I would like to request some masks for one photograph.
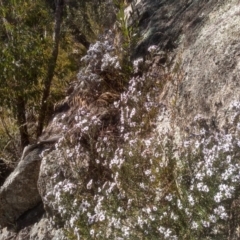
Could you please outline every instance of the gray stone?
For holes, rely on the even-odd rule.
[[[229,105],[235,100],[240,100],[240,84],[238,80],[240,76],[240,67],[239,63],[240,59],[240,44],[239,40],[240,34],[239,28],[240,16],[240,11],[239,0],[217,1],[218,0],[206,1],[180,0],[166,1],[159,1],[143,0],[138,11],[140,15],[138,19],[142,37],[139,41],[134,57],[144,56],[146,58],[148,46],[157,45],[159,49],[166,52],[168,56],[165,63],[161,62],[162,65],[168,65],[167,59],[171,59],[169,73],[171,80],[166,83],[160,95],[160,102],[164,104],[164,108],[169,114],[169,119],[164,118],[164,127],[161,122],[159,128],[166,128],[166,126],[174,123],[183,130],[194,118],[198,114],[204,115],[209,124],[215,125],[221,128],[226,126],[229,116]]]
[[[183,51],[180,57],[182,60],[182,69],[184,76],[179,86],[179,91],[177,105],[180,118],[191,119],[199,113],[205,115],[209,119],[213,119],[220,128],[227,124],[226,122],[229,106],[234,100],[240,100],[240,84],[239,80],[240,76],[240,44],[239,40],[240,34],[239,28],[240,16],[240,8],[238,0],[231,1],[225,1],[225,4],[217,8],[208,15],[208,19],[204,25],[196,30],[197,38],[188,46],[184,46],[184,41],[179,48],[182,47]]]
[[[52,227],[48,219],[49,218],[43,217],[41,220],[31,226],[23,228],[18,232],[14,232],[14,231],[7,228],[3,228],[0,232],[0,240],[67,240],[64,234],[62,229],[56,229]]]
[[[23,159],[19,163],[14,171],[10,175],[6,180],[4,184],[0,190],[0,223],[1,227],[13,225],[18,218],[21,214],[37,205],[41,200],[37,187],[37,181],[39,173],[40,163],[41,158],[39,156],[43,149],[42,147],[35,149],[31,152]]]

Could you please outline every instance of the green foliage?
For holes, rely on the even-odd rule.
[[[44,31],[47,31],[46,27],[46,22],[51,22],[50,15],[48,11],[40,1],[11,1],[9,2],[4,2],[1,8],[0,17],[2,22],[1,27],[2,42],[0,46],[1,53],[0,64],[0,70],[2,73],[0,82],[1,100],[2,104],[6,105],[11,108],[14,108],[14,97],[21,96],[25,99],[35,99],[39,96],[34,89],[38,84],[39,78],[43,77],[43,71],[46,61],[46,57],[43,50],[47,48],[48,43],[47,39],[44,39]]]
[[[111,27],[114,21],[115,17],[115,9],[113,4],[111,1],[103,0],[94,0],[78,1],[72,0],[68,2],[67,13],[69,17],[65,23],[70,27],[68,28],[74,32],[80,31],[77,34],[82,34],[86,36],[86,39],[90,42],[97,39],[98,35],[103,33],[103,31]]]
[[[122,59],[121,63],[123,71],[129,78],[133,70],[131,60],[131,53],[133,53],[135,47],[140,38],[138,28],[138,23],[139,22],[135,21],[131,24],[128,23],[130,22],[128,18],[130,16],[126,16],[125,10],[126,4],[122,1],[115,0],[114,2],[116,7],[118,10],[116,17],[116,22],[115,24],[117,28],[118,36],[117,44],[121,45],[122,49],[121,54],[119,51],[119,55],[121,55],[121,59]]]
[[[125,14],[125,4],[120,2],[115,4],[118,6],[117,21],[118,26],[120,29],[122,35],[124,39],[123,43],[123,47],[124,47],[126,43],[126,45],[130,45],[131,41],[133,41],[133,37],[134,31],[133,33],[134,28],[133,26],[129,26],[127,20],[128,22],[127,16]]]
[[[12,129],[19,130],[21,135],[21,143],[23,134],[27,137],[27,129],[25,120],[30,109],[35,109],[34,114],[37,115],[40,108],[40,100],[42,96],[43,85],[43,81],[46,77],[48,66],[50,60],[52,49],[54,25],[54,12],[47,6],[45,1],[39,0],[30,1],[26,0],[14,1],[8,1],[0,0],[0,49],[1,53],[0,60],[0,69],[1,73],[0,86],[0,106],[12,111],[12,117],[17,120],[18,129],[13,125],[11,121],[7,122],[4,130],[11,132]],[[72,48],[69,47],[74,44],[74,39],[72,35],[65,34],[62,39],[60,53],[60,57],[57,63],[56,73],[53,83],[53,91],[51,95],[52,106],[59,99],[63,97],[64,89],[72,74],[77,68],[77,58],[79,54],[72,54]],[[11,142],[12,147],[18,148],[19,142],[16,146]],[[30,131],[33,136],[34,133],[34,126]],[[22,106],[18,105],[20,99],[22,99]],[[17,133],[12,134],[16,137]],[[28,138],[25,142],[28,143]]]
[[[19,143],[19,139],[17,135],[18,129],[16,122],[11,112],[11,111],[1,108],[0,115],[0,147],[1,145],[0,158],[3,159],[6,163],[6,164],[14,168],[17,161],[21,154],[18,147]]]

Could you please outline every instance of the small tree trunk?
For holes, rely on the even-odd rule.
[[[37,136],[38,138],[41,134],[43,129],[46,116],[46,113],[48,105],[48,99],[50,94],[50,90],[53,77],[54,77],[54,73],[56,65],[58,54],[60,38],[61,23],[62,21],[64,6],[64,0],[56,0],[55,24],[54,33],[54,39],[52,52],[47,73],[47,75],[44,82],[43,91],[43,95],[42,97],[40,110],[38,119]]]
[[[25,116],[26,111],[25,106],[25,102],[23,98],[24,97],[18,96],[16,100],[16,107],[17,123],[19,128],[21,144],[21,150],[23,150],[25,146],[27,146],[29,143],[29,138],[27,126],[26,115]]]

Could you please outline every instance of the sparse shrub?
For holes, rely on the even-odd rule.
[[[0,111],[0,148],[1,146],[0,157],[1,159],[6,162],[6,164],[10,166],[11,168],[15,167],[16,164],[21,154],[20,141],[18,134],[18,128],[13,116],[10,110],[6,110],[5,108],[1,108]]]

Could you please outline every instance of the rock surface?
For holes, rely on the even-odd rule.
[[[154,44],[160,47],[168,56],[175,67],[169,72],[173,76],[171,81],[166,84],[160,99],[165,103],[169,111],[174,111],[172,118],[167,121],[174,122],[183,129],[193,120],[196,115],[201,114],[207,118],[210,124],[214,124],[220,128],[228,122],[230,104],[239,99],[240,94],[239,85],[239,52],[240,48],[239,37],[240,5],[238,0],[222,1],[190,1],[186,0],[178,1],[156,1],[152,3],[148,0],[144,0],[142,5],[141,16],[139,24],[142,29],[143,38],[138,45],[136,52],[136,56],[146,55],[148,47]]]
[[[3,227],[13,225],[20,216],[22,214],[28,210],[34,207],[41,202],[41,198],[38,192],[37,185],[37,181],[39,173],[40,163],[40,155],[43,149],[41,147],[34,150],[27,154],[25,158],[21,160],[16,168],[6,180],[4,184],[0,190],[0,200],[1,198],[0,207],[0,225]]]
[[[11,240],[15,240],[13,239],[20,240],[27,240],[25,239],[32,240],[66,240],[62,229],[55,229],[51,226],[49,221],[47,217],[42,217],[37,223],[33,224],[30,226],[24,228],[17,232],[4,228],[0,231],[0,240],[7,240],[5,239]]]
[[[235,101],[239,101],[240,93],[239,83],[240,71],[240,44],[238,40],[240,36],[238,21],[240,21],[240,8],[239,1],[225,1],[225,4],[217,8],[208,15],[208,19],[198,32],[195,39],[189,47],[183,43],[182,46],[183,51],[181,57],[179,54],[179,61],[182,61],[182,68],[184,76],[179,85],[178,103],[179,115],[180,118],[185,118],[186,121],[200,113],[206,116],[221,128],[225,124],[229,114],[227,111],[231,103]]]

